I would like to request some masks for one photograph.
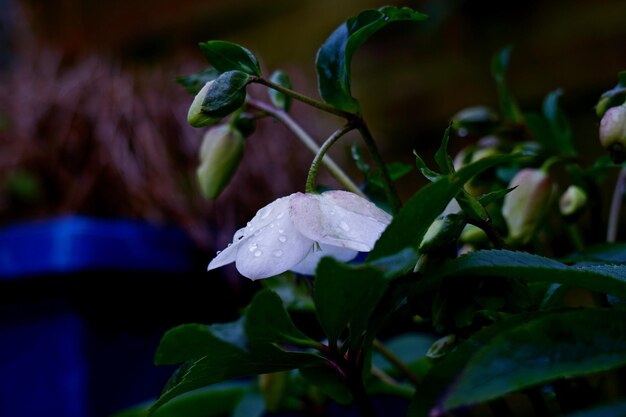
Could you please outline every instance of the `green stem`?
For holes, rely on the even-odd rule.
[[[616,182],[611,204],[607,232],[607,242],[616,242],[618,224],[622,201],[623,200],[624,186],[626,182],[626,166],[622,166]]]
[[[363,139],[374,162],[380,170],[382,174],[385,195],[392,211],[394,214],[398,212],[401,206],[400,200],[390,176],[386,165],[380,153],[376,143],[364,120],[359,117],[354,121]]]
[[[291,97],[294,99],[321,110],[350,120],[357,116],[353,113],[347,112],[336,108],[323,102],[313,99],[309,97],[260,77],[251,77],[250,82],[254,82],[266,86]]]
[[[307,132],[285,112],[267,104],[253,99],[247,98],[248,105],[264,112],[278,120],[282,123],[312,152],[317,155],[321,149]],[[328,156],[322,159],[322,163],[337,180],[348,190],[364,198],[367,198],[360,189],[334,161]]]
[[[323,143],[311,164],[306,182],[305,189],[306,193],[315,193],[315,181],[318,169],[327,152],[334,143],[340,138],[355,127],[350,123],[348,123],[336,131]]]
[[[398,370],[404,374],[414,387],[418,387],[421,385],[421,381],[416,374],[413,373],[400,359],[381,342],[379,340],[375,339],[373,343],[373,348],[377,351],[386,359]]]
[[[496,249],[508,249],[506,242],[504,240],[498,231],[493,225],[492,221],[489,219],[485,220],[479,219],[481,220],[468,219],[468,223],[479,228],[484,231],[488,238]]]

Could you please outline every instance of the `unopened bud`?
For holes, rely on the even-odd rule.
[[[422,253],[427,253],[439,251],[456,242],[466,224],[465,218],[463,215],[454,213],[445,215],[436,219],[427,230],[420,245],[419,250]]]
[[[484,134],[490,132],[496,125],[498,121],[498,117],[496,113],[489,108],[482,106],[477,106],[464,109],[460,111],[452,117],[452,126],[457,132],[459,136],[465,136],[469,134]]]
[[[234,129],[227,125],[221,125],[210,129],[205,135],[200,150],[200,164],[197,170],[197,174],[200,187],[202,193],[206,198],[213,199],[217,197],[229,183],[237,168],[243,154],[244,146],[244,136],[236,129]]]
[[[232,70],[221,74],[217,79],[207,82],[195,97],[189,109],[187,118],[190,125],[194,127],[201,127],[210,125],[216,123],[239,108],[244,104],[246,96],[246,86],[250,79],[249,75],[241,71]]]
[[[208,115],[202,112],[202,106],[205,98],[208,92],[211,88],[215,82],[214,80],[206,83],[196,95],[188,111],[187,119],[189,124],[194,127],[201,127],[210,125],[217,122],[222,118],[208,116]]]
[[[574,185],[570,185],[560,198],[559,205],[561,215],[567,220],[574,220],[583,210],[587,201],[587,194],[581,187]]]
[[[599,131],[599,135],[600,141],[603,147],[608,150],[612,160],[616,163],[620,164],[626,160],[626,104],[609,108],[605,113],[601,120]]]
[[[526,168],[519,171],[511,181],[508,188],[517,187],[505,196],[502,209],[502,213],[508,227],[509,233],[509,237],[512,241],[524,244],[530,240],[547,211],[551,198],[553,186],[553,182],[543,170],[531,168]]]

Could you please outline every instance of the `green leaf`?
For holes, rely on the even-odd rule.
[[[451,158],[448,153],[449,134],[452,126],[448,126],[445,131],[442,140],[441,144],[439,148],[436,152],[434,157],[437,164],[441,172],[445,174],[449,174],[455,171],[453,162]]]
[[[216,336],[210,326],[198,324],[183,324],[167,331],[161,340],[156,352],[154,361],[156,365],[172,365],[200,358],[212,351],[225,355],[237,355],[242,351],[238,347]],[[237,321],[229,324],[235,329]]]
[[[272,102],[276,107],[288,112],[291,106],[291,97],[269,87],[268,93]],[[270,81],[288,89],[292,89],[292,84],[287,73],[281,70],[277,70],[270,76]]]
[[[509,393],[561,378],[570,378],[609,370],[626,364],[626,311],[619,309],[577,309],[562,311],[552,311],[515,316],[493,325],[475,334],[433,367],[424,381],[423,390],[419,390],[414,405],[417,416],[439,416],[457,408],[488,401]]]
[[[198,93],[201,89],[207,82],[215,80],[219,76],[219,72],[213,67],[209,67],[200,72],[185,76],[176,77],[176,81],[186,89],[186,91],[194,95]]]
[[[265,402],[261,393],[256,389],[250,389],[243,397],[237,405],[231,415],[231,417],[262,417],[265,411]],[[188,416],[180,414],[182,416]]]
[[[585,288],[626,298],[626,265],[599,265],[569,266],[558,261],[529,253],[504,250],[484,250],[467,254],[446,263],[439,272],[433,272],[432,279],[454,276],[495,276],[519,279],[530,282],[544,281]]]
[[[262,76],[259,64],[255,56],[247,49],[241,46],[231,42],[216,40],[199,43],[199,45],[206,59],[218,72],[223,73],[235,70],[243,72],[251,75]]]
[[[279,295],[285,307],[288,311],[309,312],[315,312],[314,304],[311,296],[309,293],[309,286],[306,280],[295,280],[292,273],[288,273],[277,276],[261,280],[262,287],[270,289]]]
[[[321,389],[323,393],[339,404],[348,405],[352,403],[352,395],[349,389],[335,370],[326,365],[322,365],[320,366],[302,368],[299,370],[303,378]]]
[[[614,263],[626,264],[626,243],[601,243],[585,248],[583,251],[571,254],[561,259],[564,262],[568,263],[583,262],[609,263],[616,264]]]
[[[498,93],[501,113],[506,118],[515,123],[519,123],[523,122],[523,115],[506,82],[506,75],[508,68],[510,55],[512,48],[509,46],[503,49],[493,57],[491,67],[492,72],[496,85]]]
[[[427,19],[426,15],[407,8],[399,8],[387,6],[377,10],[373,9],[364,11],[341,25],[333,32],[318,51],[316,61],[319,91],[322,98],[325,102],[339,109],[350,112],[360,112],[359,104],[351,95],[350,69],[352,57],[356,51],[368,38],[391,22],[400,21],[417,21]]]
[[[181,416],[190,417],[218,417],[228,414],[234,410],[236,405],[241,399],[249,388],[247,383],[233,382],[228,382],[192,391],[176,398],[151,414],[152,417],[177,417]],[[147,417],[151,403],[147,403],[118,413],[110,417]]]
[[[463,188],[464,184],[476,175],[494,166],[512,161],[520,157],[520,153],[487,157],[479,160],[466,166],[454,174],[441,177],[437,180],[423,187],[413,196],[393,219],[391,223],[380,237],[368,258],[370,261],[376,259],[392,255],[406,248],[411,247],[417,251],[424,235],[432,223],[443,211],[447,205]]]
[[[422,174],[425,178],[432,182],[438,180],[443,175],[439,173],[432,170],[428,167],[423,159],[419,156],[414,149],[413,155],[414,154],[416,158],[416,165]]]
[[[482,195],[478,198],[478,202],[484,207],[486,207],[492,203],[501,199],[507,194],[514,190],[517,187],[502,189],[490,192]]]
[[[626,401],[622,401],[610,404],[596,407],[591,409],[580,411],[564,416],[565,417],[608,417],[606,416],[615,417],[626,417]]]
[[[323,258],[317,267],[313,295],[316,307],[317,316],[322,328],[328,337],[330,346],[335,346],[345,329],[349,326],[349,339],[351,343],[356,343],[360,340],[367,327],[369,319],[378,302],[386,290],[388,283],[380,269],[363,265],[355,266],[347,265],[330,258]]]
[[[247,309],[245,315],[245,331],[248,338],[248,345],[252,348],[260,344],[290,344],[318,348],[319,343],[308,337],[298,330],[285,310],[283,306],[281,298],[274,292],[266,289],[261,291],[256,294]]]
[[[172,379],[159,399],[153,407],[153,411],[172,399],[187,392],[223,381],[245,376],[289,370],[324,363],[320,357],[311,353],[288,350],[294,345],[315,346],[319,344],[302,334],[293,324],[284,310],[280,298],[269,290],[263,290],[254,297],[243,319],[236,322],[206,326],[195,324],[179,326],[167,332],[161,341],[155,356],[155,364],[160,365],[169,365],[185,361],[186,363]],[[290,345],[281,347],[280,343]]]
[[[543,103],[543,113],[549,125],[553,139],[550,149],[559,153],[565,156],[576,156],[576,151],[572,143],[573,137],[572,129],[566,116],[559,104],[559,99],[563,92],[559,89],[548,94]]]

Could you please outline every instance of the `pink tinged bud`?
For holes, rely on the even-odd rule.
[[[204,196],[209,199],[216,199],[230,181],[236,170],[242,157],[244,149],[244,140],[243,136],[237,129],[233,129],[227,125],[222,125],[210,129],[205,135],[200,150],[200,164],[197,170],[197,176],[201,191]]]
[[[570,185],[560,198],[559,203],[560,214],[567,220],[574,220],[584,209],[587,202],[587,195],[581,187],[574,185]]]
[[[602,118],[600,123],[599,134],[600,141],[603,147],[609,151],[611,157],[615,163],[622,163],[626,158],[626,104],[614,107],[607,110]]]
[[[526,168],[519,171],[508,186],[509,188],[516,187],[515,189],[505,196],[502,209],[502,213],[508,227],[509,233],[509,239],[515,242],[523,244],[527,243],[531,238],[547,211],[550,203],[553,187],[552,181],[543,170],[537,169]]]

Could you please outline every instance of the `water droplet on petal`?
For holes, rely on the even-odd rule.
[[[257,257],[261,256],[262,255],[262,251],[258,250],[255,253],[254,251],[254,256]]]
[[[273,228],[277,225],[275,223],[271,223],[270,226],[270,228]]]
[[[343,229],[345,231],[349,231],[350,229],[349,225],[345,222],[343,221],[341,221],[339,225],[341,229]]]
[[[282,212],[278,214],[276,218],[277,219],[281,219],[284,215],[286,213]]]
[[[283,251],[281,250],[276,251],[274,252],[274,256],[279,257],[281,257],[283,255]]]
[[[287,241],[287,237],[285,236],[279,236],[278,240],[283,243],[285,243]]]
[[[216,255],[218,255],[222,252],[218,250],[216,253]]]
[[[284,229],[280,229],[277,231],[281,234],[284,234]]]
[[[255,243],[251,243],[253,244],[249,245],[249,251],[251,252],[255,251],[258,247],[259,246]]]

